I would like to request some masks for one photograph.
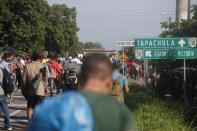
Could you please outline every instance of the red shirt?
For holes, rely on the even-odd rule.
[[[56,70],[58,72],[56,73],[61,73],[61,65],[55,60],[51,60],[50,65],[50,66]]]

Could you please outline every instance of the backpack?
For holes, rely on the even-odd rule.
[[[5,94],[8,94],[13,92],[14,90],[15,84],[14,86],[13,79],[13,78],[10,72],[6,71],[8,70],[4,68],[1,68],[3,73],[3,80],[1,84]]]
[[[94,127],[94,121],[92,109],[88,101],[83,94],[82,94],[75,92],[67,92],[54,99],[49,100],[51,101],[46,100],[42,105],[41,109],[39,104],[35,110],[33,118],[32,116],[32,120],[29,124],[28,127],[28,131],[42,131],[46,130],[50,131],[54,131],[54,128],[58,129],[62,131],[93,131]],[[67,117],[63,117],[61,116],[66,116]],[[36,118],[39,117],[39,120]],[[65,125],[66,122],[66,127]]]
[[[22,94],[26,97],[31,96],[35,96],[40,85],[42,80],[43,80],[43,73],[46,73],[46,67],[42,67],[44,68],[41,68],[39,73],[33,78],[29,86],[29,88],[25,88],[22,90]]]
[[[42,79],[42,73],[41,72],[39,73],[32,79],[30,87],[31,86],[34,90],[35,88],[35,92],[37,90]]]
[[[121,78],[122,80],[122,76],[123,75],[119,74],[118,79],[114,80],[113,79],[113,84],[110,90],[110,95],[113,96],[120,96],[122,93],[122,89],[120,84]]]
[[[64,76],[64,80],[66,85],[71,85],[69,86],[77,85],[78,81],[77,74],[76,70],[73,68],[69,69],[67,69]]]

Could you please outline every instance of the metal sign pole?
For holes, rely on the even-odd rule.
[[[184,84],[186,81],[186,59],[184,59]]]
[[[146,73],[145,77],[146,75],[145,80],[146,85],[145,88],[147,89],[148,82],[149,74],[149,70],[148,72],[149,64],[147,59],[146,61]]]
[[[187,96],[187,91],[186,87],[187,89],[186,82],[186,78],[187,80],[186,75],[186,59],[184,59],[184,79],[183,84],[184,96],[184,100],[187,107],[189,106],[189,102]]]
[[[147,70],[146,66],[147,68],[146,64],[146,60],[144,60],[144,85],[145,89],[147,86],[147,84],[146,80],[147,82],[146,77],[146,71],[147,73],[146,68]]]

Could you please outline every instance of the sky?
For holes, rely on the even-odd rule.
[[[117,49],[116,45],[116,41],[128,40],[132,40],[135,38],[154,37],[158,37],[162,30],[160,26],[160,22],[168,21],[170,16],[175,21],[176,0],[48,0],[49,4],[65,4],[71,7],[76,7],[77,11],[77,22],[80,29],[78,35],[81,41],[86,42],[92,41],[93,42],[99,42],[107,49]],[[192,3],[197,3],[197,0],[192,0]]]

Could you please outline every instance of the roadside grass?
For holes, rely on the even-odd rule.
[[[197,128],[192,128],[192,124],[187,124],[184,122],[184,118],[186,114],[184,106],[179,102],[173,102],[169,100],[162,100],[158,98],[156,98],[147,93],[144,89],[138,86],[137,84],[131,83],[130,87],[131,91],[131,93],[130,93],[125,96],[125,101],[126,105],[130,108],[135,118],[136,123],[138,130],[139,131],[196,131],[197,129]]]

